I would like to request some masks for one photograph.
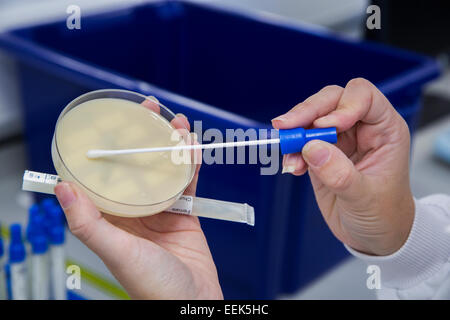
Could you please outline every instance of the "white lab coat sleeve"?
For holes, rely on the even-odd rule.
[[[356,251],[346,246],[352,255],[363,260],[370,265],[378,266],[381,280],[381,287],[377,292],[379,299],[450,299],[450,196],[437,194],[415,201],[415,215],[413,225],[407,240],[403,246],[396,252],[388,256],[369,256]]]

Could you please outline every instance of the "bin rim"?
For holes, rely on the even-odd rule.
[[[49,49],[30,40],[20,37],[15,33],[29,27],[20,28],[0,32],[0,48],[13,53],[20,59],[34,65],[43,62],[53,72],[64,72],[78,73],[77,78],[83,77],[83,82],[93,78],[98,81],[108,84],[112,83],[117,87],[145,94],[152,94],[156,96],[170,98],[174,102],[188,107],[194,110],[208,113],[247,127],[268,128],[272,126],[191,98],[178,94],[145,81],[133,78],[87,61],[75,58],[68,54],[63,53],[57,50]],[[344,44],[351,46],[357,46],[364,51],[375,51],[384,55],[410,61],[415,65],[407,70],[385,80],[374,83],[385,95],[389,96],[399,90],[405,88],[423,85],[427,82],[439,76],[442,71],[441,65],[435,60],[421,54],[382,44],[354,39],[339,35],[322,27],[315,26],[286,17],[260,10],[252,10],[232,7],[224,4],[198,3],[192,0],[156,0],[149,2],[137,4],[129,8],[165,3],[170,4],[177,3],[183,5],[187,4],[191,6],[231,15],[268,25],[302,33],[306,33],[333,43]],[[91,12],[86,17],[91,17],[101,14],[103,12]],[[34,27],[56,23],[60,20],[33,26]],[[115,12],[112,8],[106,12]]]
[[[70,73],[79,73],[75,76],[86,83],[91,82],[93,77],[96,81],[105,83],[109,89],[113,83],[113,89],[119,88],[147,95],[153,95],[162,100],[168,100],[173,104],[178,104],[189,108],[195,111],[203,112],[208,114],[236,124],[245,128],[252,128],[271,129],[271,125],[228,111],[222,109],[214,106],[170,91],[142,80],[136,79],[83,60],[74,58],[57,51],[51,50],[15,35],[10,32],[0,33],[0,49],[13,54],[18,59],[34,66],[38,65],[41,69],[43,63],[52,74]]]
[[[422,85],[429,81],[438,77],[442,72],[443,67],[438,61],[428,56],[415,52],[400,48],[365,40],[354,39],[337,33],[324,27],[296,20],[292,18],[283,16],[262,10],[253,10],[242,8],[237,8],[230,5],[213,3],[199,3],[192,0],[167,0],[171,2],[188,3],[193,6],[202,7],[218,12],[225,13],[275,27],[280,27],[302,33],[308,33],[319,38],[336,43],[358,46],[362,51],[375,51],[388,56],[410,61],[416,64],[415,66],[386,80],[374,84],[386,95],[390,95],[400,89],[415,85]]]

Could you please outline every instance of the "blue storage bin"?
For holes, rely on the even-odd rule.
[[[0,35],[0,47],[18,59],[23,97],[25,131],[31,170],[53,172],[50,153],[50,142],[59,112],[70,100],[88,91],[103,88],[121,88],[156,96],[173,111],[186,114],[192,120],[203,120],[203,129],[218,128],[223,131],[227,128],[269,128],[270,120],[328,84],[344,85],[353,77],[365,77],[378,85],[399,110],[412,110],[408,116],[414,117],[422,85],[439,74],[435,62],[420,56],[376,45],[340,39],[330,34],[279,19],[182,1],[159,1],[82,17],[82,30],[67,30],[65,20],[21,29]],[[288,175],[260,176],[258,165],[203,165],[197,190],[199,196],[249,203],[255,207],[257,224],[254,228],[233,223],[203,219],[202,223],[217,266],[225,298],[274,298],[278,293],[296,290],[344,258],[346,253],[342,246],[331,234],[317,210],[308,177],[296,178]]]

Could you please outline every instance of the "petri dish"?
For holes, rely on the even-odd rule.
[[[164,152],[116,156],[92,160],[86,157],[86,152],[91,149],[112,149],[154,147],[193,143],[188,129],[182,125],[180,121],[174,121],[176,115],[154,98],[126,90],[106,89],[87,93],[71,101],[62,111],[57,121],[51,147],[52,158],[55,169],[62,180],[75,182],[88,196],[102,212],[125,217],[138,217],[152,215],[163,211],[170,207],[183,193],[192,180],[196,169],[193,151],[179,155],[178,161],[173,161],[171,152]]]

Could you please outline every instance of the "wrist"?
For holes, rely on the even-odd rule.
[[[385,256],[390,255],[398,251],[406,242],[409,236],[412,229],[413,224],[415,215],[415,205],[413,197],[411,193],[409,193],[403,197],[404,201],[398,206],[392,214],[395,219],[392,219],[392,228],[388,237],[386,237],[386,241],[385,245],[380,246],[374,250],[373,255],[381,256]]]
[[[378,212],[372,215],[372,223],[368,226],[363,230],[359,230],[355,235],[359,234],[365,236],[354,236],[353,241],[346,242],[346,245],[356,251],[369,256],[387,256],[392,254],[399,250],[407,241],[413,225],[415,213],[415,206],[413,197],[410,193],[405,196],[401,197],[402,201],[386,201],[382,207],[376,210]],[[375,232],[369,233],[367,228],[370,227]]]
[[[447,213],[447,209],[450,204],[450,197],[439,195],[435,195],[420,200],[420,201],[415,200],[415,212],[413,225],[407,240],[400,249],[390,255],[384,256],[379,256],[367,255],[356,251],[346,245],[351,254],[361,259],[370,265],[377,265],[380,269],[382,273],[382,286],[390,288],[406,288],[414,286],[437,273],[449,261],[450,253],[450,238],[448,235],[448,229],[450,225],[450,217]]]

